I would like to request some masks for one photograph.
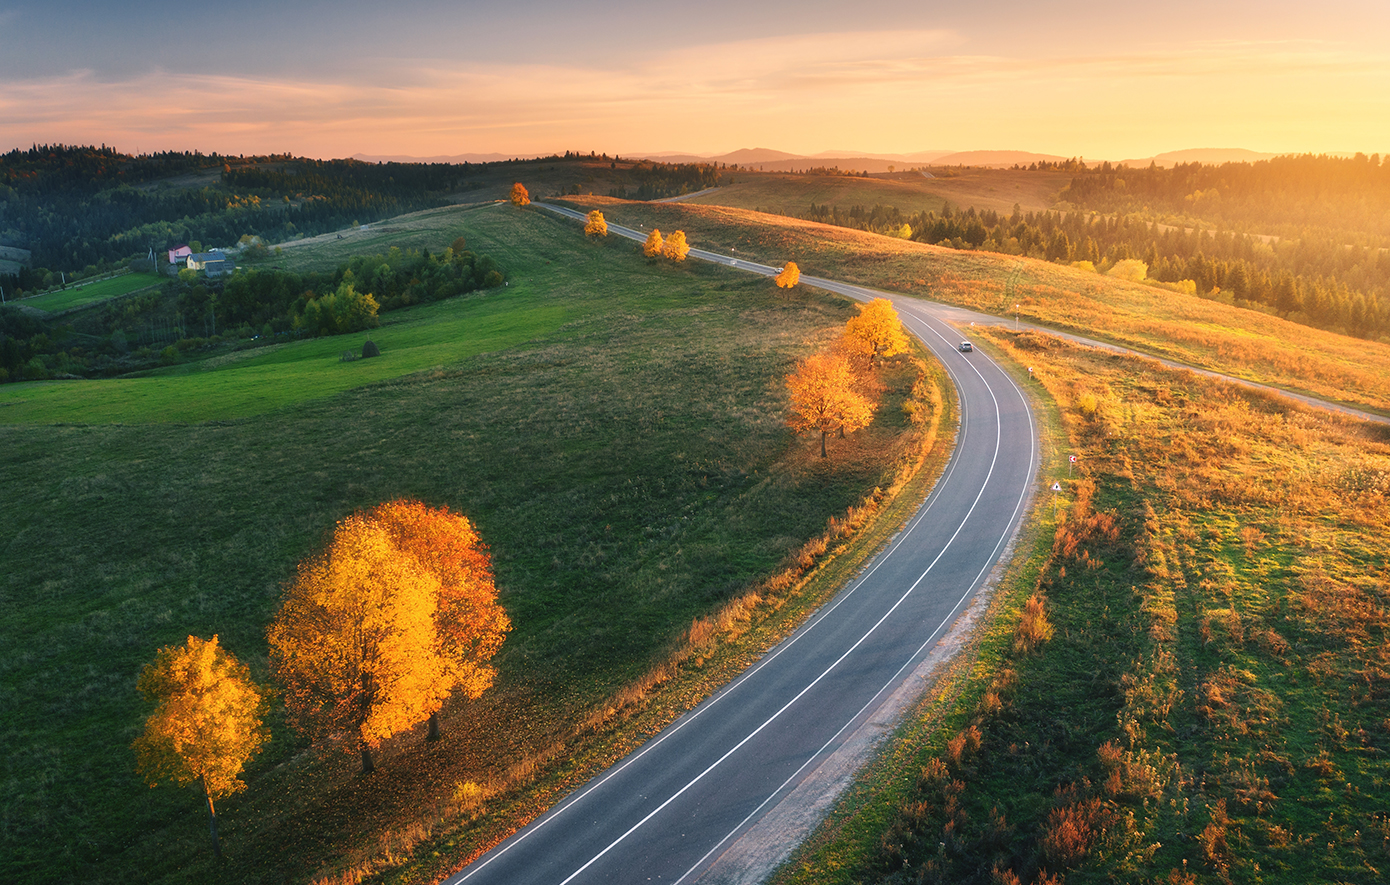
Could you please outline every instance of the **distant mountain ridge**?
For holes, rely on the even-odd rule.
[[[404,155],[370,155],[360,153],[352,155],[349,159],[372,163],[385,162],[408,163],[434,163],[455,165],[466,163],[490,163],[516,159],[521,160],[529,160],[545,155],[539,154],[469,153],[465,154],[426,156],[427,157]]]
[[[1015,165],[1026,166],[1036,162],[1059,162],[1070,158],[1064,156],[1016,150],[978,150],[966,151],[932,150],[897,154],[843,150],[831,150],[808,155],[759,147],[741,149],[718,155],[703,155],[671,151],[647,152],[621,152],[617,155],[627,159],[644,159],[667,163],[717,163],[731,166],[756,167],[763,171],[799,171],[815,167],[828,167],[857,172],[883,173],[895,169],[921,165],[1007,168]],[[1164,168],[1183,163],[1214,165],[1231,162],[1255,162],[1270,159],[1281,154],[1238,148],[1195,148],[1160,153],[1150,157],[1109,161],[1118,166],[1145,167],[1152,163]],[[376,155],[356,154],[351,158],[367,162],[438,163],[461,164],[535,159],[545,154],[508,154],[492,152],[421,157],[402,155]],[[1089,158],[1088,165],[1097,165],[1103,160]]]
[[[1217,165],[1230,162],[1254,162],[1270,159],[1279,155],[1274,153],[1258,152],[1240,148],[1201,148],[1167,152],[1145,159],[1119,161],[1116,165],[1139,166],[1148,166],[1151,162],[1160,167],[1168,168],[1183,163],[1201,163],[1205,165]]]

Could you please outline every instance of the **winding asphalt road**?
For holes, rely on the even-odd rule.
[[[936,305],[903,298],[894,300],[905,325],[937,355],[960,392],[961,422],[954,454],[927,501],[888,547],[836,598],[754,666],[625,759],[447,881],[448,885],[489,883],[563,885],[568,883],[746,881],[729,848],[811,777],[900,690],[1004,558],[1035,486],[1040,461],[1034,420],[1022,390],[982,352],[959,353],[959,333],[944,322]],[[886,294],[803,275],[802,282],[862,300]],[[693,256],[768,276],[778,269],[694,249]],[[645,233],[609,223],[609,231],[643,242]],[[581,220],[583,214],[547,204],[546,209]]]

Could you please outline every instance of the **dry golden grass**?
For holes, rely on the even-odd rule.
[[[1371,823],[1373,785],[1387,772],[1379,754],[1390,745],[1384,724],[1390,693],[1381,686],[1387,658],[1390,542],[1382,528],[1390,522],[1390,438],[1383,429],[1232,388],[1220,382],[1153,369],[1136,360],[1087,352],[1039,335],[998,333],[985,336],[1024,363],[1064,409],[1085,476],[1075,482],[1078,506],[1058,530],[1054,553],[1060,569],[1102,559],[1121,582],[1133,573],[1139,606],[1134,628],[1148,638],[1146,652],[1130,661],[1121,677],[1120,740],[1100,747],[1102,795],[1172,801],[1144,804],[1132,827],[1134,836],[1166,843],[1169,830],[1194,828],[1204,868],[1219,877],[1249,875],[1253,870],[1302,870],[1293,877],[1340,878],[1384,863],[1385,847],[1359,844],[1354,832]],[[1044,852],[1060,858],[1085,827],[1067,828],[1059,815],[1056,830],[1044,830]],[[1330,848],[1315,859],[1297,854],[1289,834],[1309,833]],[[1138,509],[1095,512],[1092,501],[1103,497]],[[1161,851],[1149,871],[1159,873],[1176,855]],[[1268,838],[1249,838],[1260,827],[1272,832]],[[1074,848],[1068,866],[1084,864]],[[1120,860],[1112,852],[1098,869]],[[1073,571],[1074,583],[1092,580]]]
[[[1390,832],[1383,806],[1384,783],[1390,776],[1390,492],[1390,433],[1386,429],[1147,361],[1080,347],[1038,332],[977,331],[978,338],[1034,372],[1032,382],[1060,411],[1069,451],[1080,456],[1058,522],[1040,586],[1053,638],[1031,647],[1016,637],[1036,632],[1040,605],[1025,604],[1012,624],[1011,651],[993,670],[977,665],[978,689],[947,728],[924,735],[910,760],[924,774],[910,790],[893,777],[894,817],[882,822],[883,797],[864,799],[860,812],[835,826],[854,843],[826,839],[779,882],[918,881],[1306,881],[1379,882],[1390,865]]]
[[[734,183],[689,199],[688,203],[800,215],[812,204],[838,206],[845,211],[856,205],[871,208],[876,205],[895,207],[905,214],[940,210],[945,203],[1010,213],[1016,204],[1025,212],[1051,208],[1060,191],[1071,182],[1071,173],[1045,173],[971,168],[936,172],[936,177],[929,179],[917,173],[900,173],[890,177],[869,178],[778,173],[734,172]]]

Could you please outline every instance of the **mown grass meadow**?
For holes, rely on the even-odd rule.
[[[88,305],[159,285],[162,278],[150,273],[132,272],[88,283],[79,283],[66,288],[23,299],[20,304],[54,313]]]
[[[519,287],[440,305],[428,305],[408,312],[387,314],[382,327],[369,332],[266,345],[153,371],[147,375],[95,381],[12,384],[0,391],[0,423],[21,424],[56,423],[188,423],[245,418],[294,407],[309,401],[462,360],[483,353],[512,348],[559,328],[567,315],[565,306],[543,296],[532,297]],[[342,361],[343,352],[360,357],[365,340],[371,339],[382,352],[379,358]]]

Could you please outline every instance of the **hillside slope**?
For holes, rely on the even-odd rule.
[[[1298,325],[1270,315],[1151,286],[1028,258],[950,249],[740,209],[692,204],[653,205],[600,198],[569,198],[575,205],[600,207],[615,221],[630,225],[684,230],[693,245],[773,262],[796,261],[802,272],[934,299],[1005,317],[1012,315],[1057,329],[1087,335],[1222,373],[1390,414],[1390,392],[1383,380],[1390,376],[1390,345],[1359,340]]]

